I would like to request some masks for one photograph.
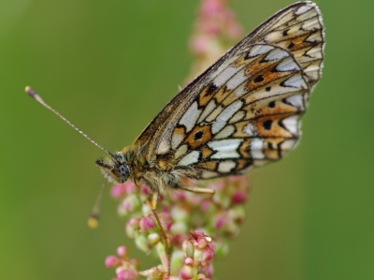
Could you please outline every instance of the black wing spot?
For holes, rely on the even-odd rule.
[[[264,81],[264,76],[262,75],[260,75],[258,76],[254,79],[255,84],[256,83],[258,83]]]
[[[274,148],[273,143],[269,141],[268,144],[268,148],[272,150],[274,150]]]
[[[264,127],[264,129],[269,130],[270,130],[273,122],[273,120],[269,120],[271,119],[264,121],[263,125]]]
[[[218,88],[217,86],[212,83],[206,91],[205,97],[206,96],[208,96],[216,92]]]
[[[203,131],[199,130],[201,131],[196,132],[194,136],[195,140],[198,141],[196,140],[201,140],[201,139],[203,136],[204,135],[204,131]]]
[[[289,29],[285,30],[283,32],[283,36],[288,36]]]
[[[268,107],[270,108],[274,108],[275,106],[275,101],[271,101],[270,103],[269,101]]]
[[[265,90],[266,92],[270,92],[271,88],[272,87],[266,87]]]
[[[290,49],[294,47],[296,45],[292,42],[288,45],[288,49]]]

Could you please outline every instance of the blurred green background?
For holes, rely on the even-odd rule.
[[[189,72],[191,61],[188,44],[199,1],[66,0],[62,1],[32,0],[0,0],[1,95],[0,110],[1,133],[0,242],[0,279],[112,279],[115,271],[104,268],[104,260],[107,255],[114,254],[118,245],[133,245],[124,235],[124,220],[116,215],[117,202],[105,195],[102,224],[96,231],[86,227],[86,220],[103,180],[94,162],[103,153],[24,93],[24,87],[29,84],[36,88],[46,100],[97,141],[110,150],[115,151],[130,143],[176,93]],[[253,171],[250,176],[254,188],[247,209],[247,219],[240,236],[230,243],[230,254],[226,259],[216,262],[216,274],[219,279],[279,279],[295,280],[374,279],[374,223],[373,145],[374,91],[370,86],[373,79],[374,53],[373,16],[374,2],[367,0],[358,2],[320,0],[318,4],[323,12],[327,39],[324,77],[312,96],[309,111],[304,119],[302,144],[281,162]],[[232,5],[248,33],[277,11],[293,3],[285,0],[235,0]],[[144,268],[154,263],[135,248],[131,256],[145,259]]]

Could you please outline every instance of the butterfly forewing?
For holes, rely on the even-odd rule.
[[[242,40],[204,73],[196,79],[171,101],[139,137],[136,144],[147,148],[147,159],[151,161],[165,160],[165,155],[176,168],[188,169],[191,176],[197,178],[210,178],[238,173],[251,167],[277,160],[295,146],[300,136],[300,117],[305,112],[310,91],[320,79],[323,57],[324,37],[321,15],[316,5],[310,1],[295,4],[279,12]]]

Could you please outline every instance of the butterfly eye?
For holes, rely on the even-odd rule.
[[[122,164],[118,166],[118,169],[121,180],[122,178],[125,182],[129,176],[129,169],[127,165],[123,164]]]

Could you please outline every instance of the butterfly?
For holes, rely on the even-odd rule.
[[[282,10],[266,21],[232,48],[216,62],[175,96],[138,137],[133,144],[116,153],[112,153],[100,146],[51,107],[30,87],[25,88],[27,92],[45,106],[56,113],[93,143],[108,153],[109,157],[97,160],[97,164],[106,178],[111,181],[121,183],[131,180],[138,185],[145,184],[150,188],[153,194],[151,200],[152,210],[156,209],[158,196],[170,189],[183,189],[188,191],[204,193],[215,193],[211,189],[183,185],[184,178],[201,179],[209,179],[243,173],[254,167],[263,165],[278,160],[295,147],[301,136],[300,119],[306,110],[311,93],[320,79],[324,56],[324,27],[320,11],[316,4],[308,1],[294,4]]]

